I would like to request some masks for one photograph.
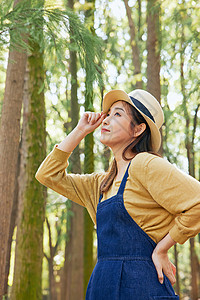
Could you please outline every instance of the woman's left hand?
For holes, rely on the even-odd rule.
[[[174,285],[176,281],[175,275],[176,273],[176,268],[173,263],[169,260],[167,251],[162,249],[162,247],[160,247],[159,242],[153,252],[152,257],[153,262],[157,271],[159,281],[162,285],[164,279],[163,272],[167,276],[170,281],[172,285]]]

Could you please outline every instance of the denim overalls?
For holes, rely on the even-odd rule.
[[[90,279],[87,290],[86,296],[86,300],[151,300],[180,299],[175,294],[168,278],[164,275],[164,284],[159,284],[157,273],[151,258],[154,249],[156,244],[136,223],[128,213],[124,205],[123,195],[128,175],[129,163],[118,191],[116,195],[106,200],[101,202],[102,196],[100,196],[97,208],[97,228],[98,250],[98,260]]]

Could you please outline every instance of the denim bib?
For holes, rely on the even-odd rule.
[[[124,201],[123,196],[126,183],[128,176],[128,171],[131,161],[128,166],[116,195],[108,199],[101,202],[102,196],[101,194],[97,208],[97,230],[98,252],[98,258],[97,263],[92,273],[88,286],[86,294],[86,300],[157,300],[174,299],[178,300],[179,298],[175,293],[168,278],[164,275],[164,283],[160,284],[154,264],[151,257],[156,244],[137,224],[128,213],[124,205]]]

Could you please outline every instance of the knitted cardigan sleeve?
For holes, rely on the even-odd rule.
[[[173,165],[164,159],[154,156],[150,156],[146,162],[145,167],[146,177],[145,184],[147,189],[156,202],[168,211],[175,216],[174,222],[175,220],[174,226],[170,229],[169,233],[173,240],[181,244],[191,237],[193,237],[200,232],[200,184],[197,180],[183,172]]]
[[[64,152],[56,147],[54,147],[53,151],[47,156],[40,166],[35,176],[39,182],[80,205],[86,207],[94,223],[96,223],[96,210],[98,202],[99,196],[100,184],[104,177],[104,173],[80,174],[67,174],[66,168],[68,167],[68,159],[71,153]]]

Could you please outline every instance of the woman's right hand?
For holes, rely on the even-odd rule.
[[[78,123],[76,127],[78,129],[84,133],[84,135],[86,135],[92,132],[98,127],[99,127],[106,115],[102,112],[103,113],[98,113],[92,112],[86,111],[88,112],[84,112],[83,116],[81,118]]]

